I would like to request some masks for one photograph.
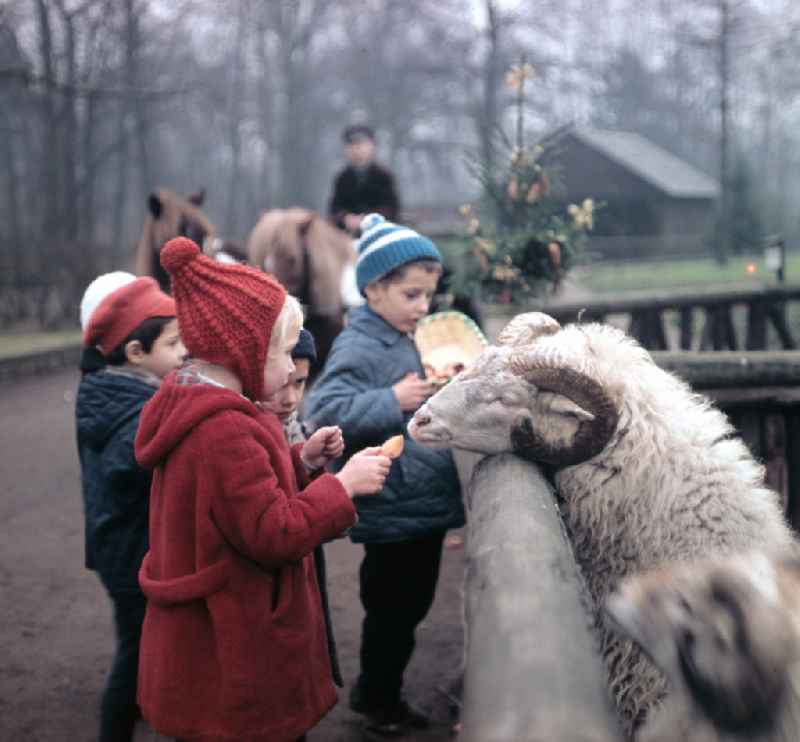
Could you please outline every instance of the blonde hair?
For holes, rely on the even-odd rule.
[[[272,355],[286,340],[291,334],[299,332],[303,325],[304,317],[302,307],[300,303],[294,296],[287,294],[284,304],[273,326],[270,338],[269,345],[268,355]]]

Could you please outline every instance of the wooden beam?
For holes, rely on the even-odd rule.
[[[740,387],[800,386],[800,351],[720,351],[718,352],[653,352],[652,357],[659,366],[680,376],[696,389]]]
[[[765,350],[767,345],[766,305],[762,300],[755,300],[748,303],[748,314],[746,348],[748,350]]]
[[[790,330],[786,318],[785,303],[772,303],[767,308],[767,314],[776,329],[784,349],[794,349],[797,347]]]
[[[486,458],[477,465],[466,495],[469,507],[465,590],[466,644],[465,698],[461,717],[463,729],[458,739],[464,742],[518,742],[524,740],[576,740],[587,735],[595,742],[618,742],[623,739],[608,697],[606,676],[600,661],[587,610],[590,603],[563,528],[551,488],[537,467],[509,453]]]
[[[561,321],[574,321],[581,310],[603,315],[633,312],[639,310],[659,310],[701,306],[711,307],[745,303],[760,300],[769,303],[800,299],[800,285],[786,285],[784,286],[768,286],[718,287],[700,291],[668,290],[626,293],[624,297],[603,299],[595,297],[590,300],[575,302],[554,302],[544,307],[543,311]]]
[[[692,346],[693,330],[693,323],[694,313],[692,307],[684,307],[680,309],[680,348],[683,350],[691,350]]]

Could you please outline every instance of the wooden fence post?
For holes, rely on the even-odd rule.
[[[469,512],[465,588],[466,654],[462,742],[617,742],[622,738],[607,692],[607,683],[591,629],[590,602],[556,507],[552,490],[537,467],[509,453],[483,459],[476,467],[466,494]]]

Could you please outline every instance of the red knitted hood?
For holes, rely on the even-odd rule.
[[[262,400],[264,368],[273,327],[285,303],[286,291],[276,280],[251,266],[224,264],[204,256],[197,245],[187,238],[179,237],[169,241],[160,252],[160,262],[170,274],[181,338],[191,356],[220,365],[234,372],[242,384],[243,394],[253,400]]]
[[[251,416],[258,415],[258,410],[252,402],[232,391],[203,383],[189,384],[176,384],[176,372],[166,378],[157,392],[143,408],[135,443],[135,455],[141,466],[147,469],[153,469],[160,464],[194,427],[206,419],[222,412],[236,410]]]

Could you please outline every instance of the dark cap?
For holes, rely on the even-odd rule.
[[[375,134],[373,129],[367,125],[363,124],[355,124],[345,128],[342,134],[342,138],[345,143],[349,144],[363,138],[369,139],[373,141],[375,140]]]
[[[308,359],[311,366],[316,362],[316,353],[315,342],[312,334],[304,328],[301,328],[298,341],[291,353],[292,359]]]

